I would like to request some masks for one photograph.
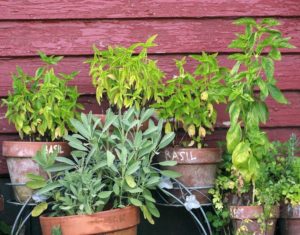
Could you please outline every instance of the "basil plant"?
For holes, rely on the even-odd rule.
[[[249,182],[253,182],[257,179],[260,168],[260,163],[270,151],[271,145],[265,132],[260,129],[260,124],[266,123],[269,118],[268,108],[266,104],[266,98],[270,96],[279,103],[284,104],[289,103],[277,86],[277,81],[274,75],[274,62],[281,59],[280,48],[295,48],[289,42],[289,38],[283,37],[281,32],[275,28],[280,23],[273,19],[263,19],[258,22],[250,18],[243,18],[233,22],[237,25],[241,25],[245,27],[244,33],[238,34],[236,38],[230,43],[229,48],[237,49],[239,52],[230,55],[229,59],[234,60],[235,64],[226,80],[226,85],[230,90],[229,101],[228,105],[230,118],[230,127],[226,137],[227,147],[228,152],[232,155],[232,160],[234,169],[239,172],[245,181]]]
[[[195,146],[199,148],[204,147],[204,140],[206,136],[214,131],[217,118],[217,112],[215,108],[215,105],[226,101],[226,88],[221,82],[225,77],[227,69],[219,66],[217,59],[217,54],[207,54],[203,52],[202,55],[192,55],[191,58],[197,62],[197,66],[193,73],[186,72],[184,66],[187,63],[185,58],[176,61],[176,65],[179,71],[179,75],[168,81],[166,85],[162,88],[162,101],[152,105],[152,107],[156,108],[160,117],[166,120],[165,128],[165,132],[176,131],[183,127],[188,141],[182,141],[180,145],[192,147]]]
[[[83,109],[82,105],[77,103],[79,95],[76,87],[68,86],[68,82],[76,76],[77,72],[69,74],[56,74],[54,68],[57,63],[62,60],[63,56],[46,56],[43,52],[39,52],[40,58],[44,64],[36,70],[35,75],[31,76],[27,74],[19,67],[17,67],[17,72],[12,76],[13,80],[13,92],[8,94],[7,99],[3,99],[3,105],[7,107],[6,117],[10,123],[13,123],[21,139],[32,141],[52,141],[61,139],[72,127],[69,119],[76,117],[78,109]]]
[[[45,149],[35,157],[35,161],[48,173],[49,179],[47,180],[39,176],[29,175],[30,180],[27,184],[30,188],[38,189],[34,195],[36,199],[48,199],[43,201],[34,208],[32,214],[36,217],[50,206],[51,216],[59,216],[85,214],[89,214],[114,208],[121,208],[131,205],[139,207],[148,221],[154,223],[153,217],[159,217],[159,212],[156,207],[152,192],[159,184],[162,176],[166,176],[171,178],[180,176],[177,172],[166,170],[159,171],[153,162],[154,157],[174,139],[174,132],[162,135],[163,122],[161,119],[156,125],[150,118],[154,112],[153,108],[139,111],[131,108],[122,114],[115,115],[111,110],[107,111],[105,124],[91,114],[81,114],[81,120],[72,119],[71,121],[78,133],[65,137],[69,144],[74,150],[71,158],[58,157],[55,153],[47,156]],[[158,164],[165,165],[176,165],[175,161],[166,161]],[[144,132],[140,129],[145,122],[148,122],[148,127]]]
[[[110,105],[118,109],[133,107],[139,109],[152,103],[160,101],[160,89],[162,85],[162,78],[164,77],[164,73],[157,67],[157,61],[148,58],[148,49],[157,45],[153,42],[157,35],[153,35],[145,43],[136,43],[128,47],[124,47],[118,46],[114,47],[110,47],[106,50],[100,50],[94,46],[94,57],[86,62],[90,64],[90,74],[92,77],[93,84],[96,89],[96,97],[99,104],[105,97],[109,101]]]

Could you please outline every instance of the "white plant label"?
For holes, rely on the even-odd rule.
[[[61,145],[49,145],[51,146],[46,146],[46,151],[49,155],[49,153],[53,153],[54,151],[58,151],[59,154],[63,154],[64,152],[62,149]]]
[[[173,151],[165,150],[165,154],[166,160],[181,161],[193,161],[197,160],[197,158],[193,156],[191,151]]]

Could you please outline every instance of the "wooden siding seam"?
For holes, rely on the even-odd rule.
[[[77,17],[79,18],[30,18],[32,19],[26,18],[3,19],[0,18],[0,23],[5,22],[52,22],[79,21],[127,21],[144,20],[142,21],[149,20],[179,20],[177,19],[184,20],[211,20],[216,19],[233,20],[245,17],[249,17],[254,18],[258,20],[265,18],[275,18],[279,20],[282,19],[292,19],[299,18],[299,14],[294,14],[296,15],[270,15],[266,16],[258,15],[245,15],[241,16],[231,15],[226,16],[222,15],[208,16],[170,16],[148,17],[133,17],[135,16],[129,17],[105,17],[83,18]]]

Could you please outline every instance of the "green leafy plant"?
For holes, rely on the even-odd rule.
[[[225,228],[226,234],[230,234],[231,228],[229,225],[229,216],[228,205],[232,204],[239,205],[263,205],[264,209],[264,214],[258,219],[261,225],[261,229],[265,230],[267,225],[266,221],[270,216],[272,206],[277,204],[283,200],[287,203],[291,203],[293,205],[299,205],[300,201],[299,198],[300,194],[299,190],[300,182],[300,158],[296,157],[296,153],[300,151],[299,142],[296,135],[292,134],[289,140],[282,143],[278,141],[271,143],[271,148],[269,153],[264,156],[264,161],[261,161],[261,165],[259,173],[255,182],[255,192],[252,191],[254,187],[251,182],[245,182],[239,174],[233,168],[232,163],[231,154],[224,154],[224,162],[220,165],[215,187],[209,191],[213,196],[213,201],[215,212],[210,214],[209,217],[215,229],[222,234]]]
[[[62,74],[56,75],[53,66],[57,64],[63,57],[47,56],[41,52],[39,54],[41,59],[45,64],[37,69],[34,76],[27,75],[20,67],[17,67],[17,73],[12,76],[13,80],[13,93],[9,93],[7,99],[3,99],[3,105],[7,107],[6,118],[15,125],[21,139],[43,141],[53,140],[62,138],[72,128],[70,124],[70,119],[76,117],[76,110],[83,107],[79,104],[77,104],[77,99],[79,96],[76,87],[67,86],[67,82],[73,79],[77,72],[74,72],[70,74]]]
[[[9,235],[11,232],[11,227],[1,220],[0,221],[0,234],[7,235]]]
[[[260,123],[266,123],[269,117],[268,108],[265,101],[269,95],[278,102],[284,104],[288,103],[286,99],[276,85],[276,80],[274,76],[274,60],[281,60],[281,55],[280,48],[294,48],[289,42],[289,38],[284,38],[281,32],[275,28],[280,23],[273,19],[263,19],[259,21],[249,18],[243,18],[233,22],[237,25],[241,25],[245,27],[244,33],[237,35],[236,39],[232,41],[229,47],[240,51],[229,56],[229,59],[237,61],[236,62],[226,77],[226,85],[229,89],[228,108],[230,119],[230,127],[226,136],[227,151],[225,161],[218,172],[215,188],[209,191],[213,196],[213,200],[214,206],[217,211],[215,215],[210,217],[214,220],[220,220],[224,223],[213,223],[217,229],[229,222],[229,218],[225,216],[220,216],[224,211],[228,213],[228,205],[262,205],[264,209],[264,213],[259,220],[262,232],[266,230],[267,223],[266,222],[270,216],[272,206],[278,204],[282,197],[281,192],[282,189],[280,165],[277,159],[278,151],[276,145],[270,142],[265,132],[260,129]]]
[[[228,151],[232,156],[233,167],[240,173],[245,181],[255,181],[260,168],[260,164],[268,153],[271,146],[266,134],[260,130],[259,124],[267,122],[269,113],[265,100],[270,95],[278,102],[284,104],[288,103],[286,99],[276,85],[276,80],[274,76],[274,60],[281,60],[280,48],[295,48],[288,42],[290,38],[283,38],[281,32],[274,28],[280,23],[273,19],[263,19],[258,22],[253,19],[247,18],[243,18],[233,22],[237,25],[241,25],[245,26],[245,32],[242,34],[237,34],[237,38],[230,43],[229,47],[241,51],[230,55],[229,58],[236,61],[226,80],[226,85],[230,89],[229,102],[230,127],[226,137]],[[257,87],[258,91],[254,91]]]
[[[229,205],[238,205],[242,206],[258,205],[262,205],[264,210],[262,215],[260,216],[259,221],[262,231],[265,231],[268,225],[267,221],[271,215],[272,208],[274,205],[278,205],[282,198],[282,167],[280,162],[277,157],[279,153],[278,147],[276,147],[275,143],[271,143],[270,152],[264,156],[264,160],[260,164],[260,170],[257,175],[257,178],[254,186],[252,182],[245,181],[242,177],[234,168],[232,162],[232,155],[227,153],[224,156],[224,162],[220,165],[218,175],[213,189],[210,189],[209,193],[213,196],[212,202],[213,202],[215,213],[211,213],[209,216],[214,227],[219,234],[229,234],[232,229],[230,226]]]
[[[62,232],[60,227],[53,227],[51,231],[51,235],[62,235]]]
[[[177,173],[169,170],[161,171],[157,170],[152,162],[158,151],[168,145],[173,140],[174,136],[172,132],[162,136],[163,123],[161,119],[156,126],[150,118],[153,114],[153,109],[144,109],[140,111],[130,107],[125,113],[116,115],[111,111],[107,110],[105,123],[100,122],[100,120],[92,115],[81,114],[81,120],[72,119],[71,121],[78,133],[66,137],[70,146],[74,148],[71,159],[60,157],[55,153],[48,155],[44,149],[35,158],[36,162],[49,174],[49,180],[43,179],[39,176],[29,175],[30,180],[26,185],[38,190],[34,196],[48,198],[48,202],[43,201],[35,207],[32,213],[35,217],[51,206],[51,216],[59,216],[81,214],[89,214],[113,208],[122,208],[129,205],[139,206],[148,222],[154,223],[152,216],[159,217],[159,212],[156,207],[151,191],[155,189],[160,182],[161,176],[174,177],[181,176]],[[141,127],[145,120],[149,122],[148,129],[142,132]],[[176,165],[175,161],[166,161],[159,164],[166,165]]]
[[[280,182],[282,187],[281,191],[285,202],[290,204],[293,206],[300,205],[300,158],[296,156],[300,150],[300,144],[299,140],[295,134],[292,134],[289,140],[285,143],[277,143],[278,148],[280,149],[279,154],[280,157],[278,159],[280,163],[280,168],[276,170],[281,174],[281,178]]]
[[[189,139],[187,142],[183,142],[180,144],[187,146],[192,146],[196,145],[200,149],[203,145],[203,140],[207,134],[211,133],[214,129],[217,117],[217,113],[214,107],[215,103],[225,102],[226,98],[226,90],[221,81],[226,73],[226,69],[219,66],[217,60],[217,54],[209,55],[203,52],[202,55],[193,55],[192,58],[198,62],[197,68],[191,73],[185,71],[184,66],[186,59],[176,61],[176,65],[179,71],[179,75],[168,81],[166,85],[162,90],[163,100],[153,105],[152,107],[156,108],[160,117],[166,120],[165,131],[167,133],[173,130],[177,132],[179,128],[183,128]]]
[[[143,106],[147,106],[153,102],[160,100],[160,90],[162,83],[163,73],[157,66],[156,61],[149,59],[147,53],[149,48],[157,45],[153,43],[157,35],[154,35],[148,39],[145,43],[136,43],[128,47],[110,47],[106,50],[101,51],[94,46],[94,58],[86,62],[90,64],[90,74],[93,80],[93,84],[96,88],[96,97],[99,103],[102,101],[104,94],[112,107],[116,107],[119,109],[132,107],[133,106],[138,109]]]

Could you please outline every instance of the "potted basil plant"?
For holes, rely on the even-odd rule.
[[[162,101],[157,103],[152,106],[157,110],[159,117],[165,119],[165,132],[175,131],[178,141],[173,142],[173,146],[165,149],[158,159],[175,160],[178,164],[172,168],[183,175],[178,179],[193,192],[201,203],[209,203],[209,198],[207,192],[208,188],[212,187],[215,179],[217,165],[221,160],[221,150],[218,148],[207,147],[205,144],[205,137],[213,132],[217,117],[217,113],[214,104],[226,101],[226,89],[221,82],[226,73],[226,69],[219,66],[217,59],[217,54],[210,55],[202,52],[202,55],[194,55],[190,57],[198,62],[198,64],[195,70],[191,73],[185,71],[184,66],[186,59],[175,61],[180,74],[169,81],[162,89]],[[180,136],[183,130],[183,135]]]
[[[158,186],[162,175],[170,177],[178,177],[178,173],[170,171],[157,171],[152,162],[158,151],[168,145],[174,139],[174,133],[171,132],[163,136],[162,132],[163,124],[161,119],[156,126],[150,118],[155,110],[149,109],[139,111],[131,107],[123,114],[115,115],[111,110],[107,111],[104,124],[96,116],[81,114],[81,120],[70,120],[78,133],[66,137],[74,151],[72,153],[72,158],[58,157],[57,154],[47,155],[45,149],[35,157],[36,162],[50,175],[48,180],[38,176],[28,183],[35,188],[41,187],[34,195],[35,200],[48,199],[39,203],[32,211],[32,216],[38,216],[47,209],[46,214],[40,217],[43,234],[50,235],[53,230],[61,229],[62,234],[125,234],[129,235],[136,234],[136,227],[139,222],[139,208],[150,223],[154,223],[153,217],[159,217],[159,212],[156,207],[154,198],[151,191]],[[142,125],[146,121],[150,123],[145,131],[140,130]],[[159,163],[165,165],[175,165],[173,161]]]
[[[259,218],[263,215],[265,223],[270,219],[275,219],[278,215],[278,203],[275,190],[273,200],[262,199],[259,193],[258,184],[263,184],[264,180],[264,166],[268,165],[268,160],[272,151],[272,145],[269,141],[267,135],[260,128],[260,123],[266,123],[269,117],[268,108],[265,101],[269,95],[278,102],[284,104],[289,103],[276,85],[277,81],[274,76],[274,60],[281,60],[281,55],[280,48],[294,48],[289,42],[289,38],[284,38],[281,32],[275,28],[280,23],[273,19],[263,19],[259,21],[249,18],[243,18],[235,21],[234,24],[244,26],[246,30],[241,34],[237,34],[237,38],[232,41],[229,47],[240,51],[229,56],[229,59],[236,61],[226,80],[226,85],[230,90],[228,108],[230,119],[230,127],[226,136],[227,151],[231,157],[232,165],[230,171],[232,175],[236,176],[236,182],[232,189],[233,198],[238,198],[229,202],[230,215],[234,222],[236,232],[244,228],[244,221],[252,221],[245,225],[249,233],[266,234],[273,234],[275,222],[271,222],[272,226],[258,226]]]
[[[7,99],[3,99],[3,105],[7,107],[6,117],[10,123],[13,123],[19,135],[21,140],[17,141],[4,141],[2,151],[7,160],[8,168],[12,184],[16,185],[14,188],[16,198],[19,202],[23,202],[30,197],[32,189],[23,186],[28,180],[27,173],[31,172],[44,174],[37,165],[33,162],[32,158],[41,147],[45,145],[48,152],[58,151],[60,155],[67,156],[70,154],[70,147],[64,142],[62,138],[68,131],[73,129],[69,119],[76,117],[76,110],[83,107],[76,102],[79,95],[77,88],[68,86],[66,83],[73,79],[77,72],[69,74],[55,74],[54,67],[63,57],[47,56],[40,51],[39,55],[44,64],[36,70],[35,75],[31,76],[27,74],[19,67],[17,67],[17,72],[12,76],[13,80],[13,92],[8,94]]]

